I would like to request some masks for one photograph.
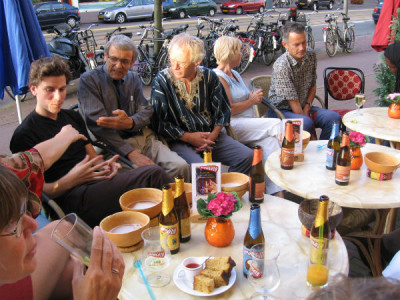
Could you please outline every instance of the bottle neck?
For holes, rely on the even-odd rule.
[[[342,138],[341,147],[350,146],[349,135],[345,133],[342,136]]]
[[[314,227],[317,228],[323,226],[328,220],[328,212],[329,202],[329,198],[325,197],[327,198],[321,198],[319,201],[318,207],[314,224]]]
[[[212,153],[209,149],[209,151],[204,151],[203,155],[204,163],[211,163],[212,161]]]
[[[261,223],[260,210],[260,206],[256,204],[253,204],[251,208],[250,214],[249,229],[248,228],[250,236],[254,239],[258,237],[262,231]]]
[[[174,197],[173,199],[171,188],[164,188],[163,186],[162,208],[162,214],[165,216],[169,214],[172,210],[174,207]]]
[[[184,178],[181,178],[175,177],[175,198],[179,197],[180,196],[184,193]]]
[[[256,165],[260,162],[262,162],[263,155],[262,152],[262,148],[260,147],[256,148],[254,148],[254,152],[252,166],[255,166]]]
[[[334,139],[335,137],[339,135],[339,123],[335,122],[334,121],[331,134],[330,139]]]
[[[286,122],[285,133],[285,137],[287,141],[291,142],[293,139],[293,124],[290,122]]]

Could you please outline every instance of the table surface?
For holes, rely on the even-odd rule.
[[[295,194],[308,199],[318,198],[322,195],[328,195],[331,200],[342,206],[347,207],[371,209],[379,209],[400,207],[400,174],[399,169],[395,171],[391,180],[385,181],[380,181],[369,178],[366,174],[367,168],[364,162],[360,170],[351,170],[349,186],[340,186],[335,183],[335,171],[327,170],[325,166],[326,156],[326,146],[321,150],[318,149],[318,145],[325,145],[327,141],[321,140],[319,141],[311,141],[305,150],[303,162],[295,162],[293,170],[281,170],[279,156],[280,150],[272,153],[268,158],[265,164],[265,170],[270,179],[279,186]],[[361,149],[364,156],[368,152],[382,151],[393,155],[400,159],[400,151],[387,147],[368,143]]]
[[[358,115],[357,110],[350,111],[344,115],[342,121],[346,127],[372,137],[396,142],[400,142],[400,119],[395,119],[388,117],[388,107],[373,107],[369,108],[360,109],[360,113],[363,115]]]
[[[280,287],[272,294],[281,299],[303,299],[311,292],[306,286],[306,271],[309,254],[309,239],[301,234],[301,224],[298,218],[298,204],[289,201],[265,194],[265,200],[261,212],[262,226],[266,242],[271,242],[280,246],[280,255],[278,262],[281,278]],[[192,237],[189,242],[181,245],[179,253],[172,256],[171,266],[165,271],[171,275],[171,282],[165,287],[152,289],[157,299],[195,299],[197,298],[179,290],[172,279],[174,270],[186,257],[195,256],[230,256],[235,260],[237,276],[236,281],[232,288],[220,295],[211,297],[208,299],[248,299],[255,291],[243,275],[243,240],[248,226],[250,206],[246,199],[247,194],[245,194],[243,207],[240,211],[233,214],[232,220],[236,231],[234,240],[230,246],[222,248],[213,247],[206,242],[204,235],[205,223],[192,223]],[[126,266],[123,284],[119,299],[123,300],[140,299],[150,299],[144,284],[139,282],[139,272],[132,267],[134,260],[140,258],[143,249],[130,253],[123,253]],[[330,278],[337,273],[348,274],[348,257],[346,248],[340,235],[336,234],[335,238],[330,243]]]

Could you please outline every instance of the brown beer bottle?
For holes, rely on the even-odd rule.
[[[252,259],[250,251],[253,246],[257,244],[264,243],[265,241],[264,235],[262,230],[260,212],[261,209],[259,204],[255,203],[251,205],[249,225],[246,233],[244,238],[243,251],[243,275],[247,278],[249,267],[248,261]]]
[[[295,142],[293,132],[293,126],[292,121],[286,121],[285,134],[282,144],[281,153],[281,168],[287,170],[293,169],[294,159]]]
[[[343,133],[342,138],[341,146],[337,160],[335,179],[336,184],[341,185],[347,185],[349,184],[350,176],[351,162],[350,149],[350,145],[349,136],[347,132]]]
[[[182,244],[189,241],[191,237],[190,209],[189,205],[184,188],[184,177],[180,175],[175,178],[175,200],[174,198],[175,209],[177,213],[179,221],[179,239]]]
[[[162,202],[162,210],[159,216],[160,235],[160,239],[167,237],[167,244],[171,254],[177,254],[180,248],[179,233],[179,221],[178,216],[174,207],[174,199],[172,193],[170,184],[165,184],[162,189],[163,193]]]
[[[262,203],[264,199],[265,187],[265,175],[262,161],[263,155],[262,151],[263,151],[262,147],[258,145],[254,147],[254,152],[252,166],[250,172],[250,184],[249,197],[249,201],[253,203]]]
[[[204,163],[211,163],[212,161],[212,150],[208,149],[206,149],[203,151],[203,155]]]

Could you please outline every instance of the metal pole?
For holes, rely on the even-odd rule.
[[[155,0],[154,3],[154,27],[160,30],[162,30],[162,0]],[[154,55],[157,55],[161,47],[161,41],[155,41],[154,44]],[[157,38],[161,38],[161,34],[157,31],[155,29],[154,33],[154,37]]]
[[[343,14],[344,12],[347,17],[348,15],[348,1],[350,0],[343,0]]]

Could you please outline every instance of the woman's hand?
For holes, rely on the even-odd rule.
[[[250,93],[249,99],[252,104],[253,105],[258,104],[262,102],[263,92],[263,90],[261,89],[258,90]]]
[[[73,291],[73,298],[76,300],[91,300],[95,299],[108,300],[116,300],[122,285],[122,280],[124,273],[124,264],[122,256],[116,247],[100,229],[99,227],[95,227],[93,231],[93,238],[91,254],[89,266],[85,274],[83,264],[75,259],[74,264],[74,270],[72,283]]]

